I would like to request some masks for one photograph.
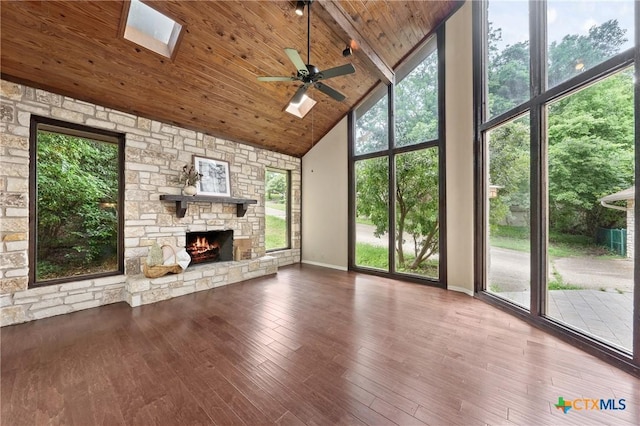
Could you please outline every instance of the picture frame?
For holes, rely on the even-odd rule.
[[[230,178],[229,163],[225,161],[197,156],[193,156],[194,165],[197,172],[202,175],[201,179],[197,182],[198,195],[229,197],[231,196],[230,185]]]

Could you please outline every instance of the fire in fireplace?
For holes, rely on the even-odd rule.
[[[233,230],[227,230],[225,231],[188,232],[186,233],[186,249],[192,260],[192,264],[223,261],[233,261]]]

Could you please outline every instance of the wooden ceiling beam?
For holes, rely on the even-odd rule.
[[[362,52],[367,60],[372,66],[374,72],[384,83],[389,84],[395,81],[395,74],[393,70],[382,58],[367,41],[365,37],[361,35],[350,19],[349,15],[342,6],[331,0],[316,0],[323,9],[348,38],[355,41],[358,47],[358,51]],[[327,25],[332,25],[327,20],[325,16],[323,19]]]

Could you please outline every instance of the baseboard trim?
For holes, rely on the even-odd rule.
[[[348,268],[346,267],[328,264],[317,262],[306,260],[302,260],[301,263],[306,264],[334,269],[344,271],[348,271]]]
[[[474,296],[474,294],[472,290],[466,288],[455,286],[448,286],[447,289],[448,290],[464,293],[472,297]]]

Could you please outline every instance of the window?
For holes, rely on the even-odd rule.
[[[418,63],[414,67],[396,86],[395,96],[396,104],[396,137],[395,142],[398,147],[406,146],[438,139],[438,61],[437,52],[433,51],[430,55]]]
[[[35,286],[123,273],[123,201],[124,135],[39,117],[32,116],[30,144],[31,159],[30,174],[31,183],[30,208],[32,216],[30,234],[30,285]]]
[[[267,168],[265,174],[265,246],[267,251],[286,249],[290,248],[290,171]]]
[[[548,86],[553,87],[609,59],[633,46],[633,23],[634,9],[633,0],[601,1],[569,1],[549,0],[547,4],[548,39],[547,46],[547,62]]]
[[[389,196],[388,192],[389,176],[388,156],[382,156],[356,161],[355,166],[356,201],[355,199],[356,224],[355,265],[385,271],[389,272],[389,240],[388,236],[389,220]]]
[[[529,77],[530,66],[528,5],[526,1],[487,1],[487,16],[488,20],[486,73],[487,77],[488,109],[488,117],[493,118],[525,102],[530,98]]]
[[[530,138],[529,113],[513,120],[493,128],[486,133],[488,168],[488,206],[487,265],[488,291],[528,309],[530,304],[530,146]]]
[[[387,87],[381,84],[373,93],[367,101],[356,110],[356,135],[354,145],[354,155],[360,155],[387,150],[389,145],[389,132],[388,119],[389,109]]]
[[[604,197],[634,187],[634,166],[635,146],[633,100],[633,67],[611,75],[605,79],[546,105],[548,162],[547,192],[549,240],[547,250],[548,275],[545,314],[567,325],[631,353],[632,347],[633,300],[634,289],[633,280],[634,259],[626,254],[626,234],[618,248],[610,244],[616,235],[628,232],[627,203],[634,198],[630,197],[618,204],[619,209],[606,208],[599,200]]]
[[[439,124],[442,120],[441,95],[441,62],[438,57],[440,34],[434,36],[413,53],[396,71],[397,84],[387,87],[382,85],[372,92],[371,96],[358,106],[350,117],[353,128],[351,145],[352,205],[350,267],[364,272],[381,273],[442,285],[445,279],[443,257],[441,247],[444,212],[443,169],[441,165],[443,137]],[[394,123],[389,122],[389,117],[395,117]]]
[[[395,173],[396,191],[395,216],[396,220],[395,231],[395,267],[397,272],[418,276],[431,278],[437,280],[439,276],[439,237],[440,229],[439,200],[439,163],[438,146],[418,150],[400,153],[395,156]]]
[[[132,0],[125,3],[124,15],[127,17],[123,19],[124,24],[123,33],[124,38],[161,55],[171,59],[174,56],[176,48],[182,34],[183,25],[139,0]]]
[[[634,62],[640,55],[637,36],[640,3],[631,0],[609,1],[588,1],[533,0],[516,2],[487,1],[475,3],[475,24],[485,37],[476,40],[476,66],[485,71],[476,75],[477,144],[482,166],[477,169],[478,193],[476,215],[483,228],[476,245],[480,296],[555,330],[599,355],[632,368],[640,366],[638,280],[633,274],[636,266],[634,217],[640,211],[635,207],[637,126],[640,104],[638,93],[638,70]],[[531,71],[524,69],[525,57]]]

